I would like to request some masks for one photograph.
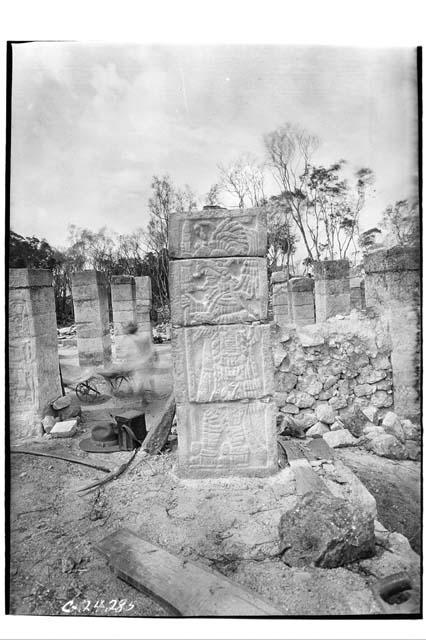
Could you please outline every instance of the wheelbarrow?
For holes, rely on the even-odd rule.
[[[117,394],[124,382],[130,383],[130,377],[128,371],[112,370],[111,371],[93,368],[82,370],[77,367],[68,367],[65,369],[61,369],[61,375],[63,386],[75,392],[78,399],[82,404],[88,404],[93,403],[109,392],[113,395]]]

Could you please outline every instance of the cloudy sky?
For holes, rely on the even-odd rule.
[[[263,156],[262,135],[287,121],[297,123],[319,136],[322,143],[314,159],[319,164],[345,158],[353,169],[369,165],[377,175],[376,190],[363,215],[363,227],[374,224],[387,204],[410,195],[416,170],[417,100],[415,54],[414,49],[365,49],[244,45],[207,47],[87,44],[83,43],[35,43],[13,45],[11,196],[11,227],[20,234],[41,236],[57,247],[66,245],[68,224],[98,229],[105,225],[122,234],[147,224],[151,176],[169,173],[177,185],[189,184],[202,200],[218,176],[217,164],[230,162],[244,151]]]

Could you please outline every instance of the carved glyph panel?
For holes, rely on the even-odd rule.
[[[223,325],[175,329],[172,337],[175,394],[177,402],[209,402],[233,400],[248,398],[259,398],[273,393],[273,373],[270,342],[269,325]]]
[[[179,445],[179,471],[182,475],[195,477],[232,475],[236,474],[247,475],[265,475],[275,470],[277,463],[277,449],[275,429],[275,407],[273,403],[257,401],[244,401],[240,402],[177,405],[177,414]]]
[[[170,261],[170,281],[172,324],[180,326],[190,326],[202,324],[224,324],[250,322],[265,319],[267,314],[267,298],[268,294],[266,258],[221,258],[213,259]]]
[[[170,216],[169,227],[169,254],[171,258],[215,257],[238,256],[266,256],[266,227],[263,213],[256,209],[239,211],[229,211],[225,209],[211,210],[186,214],[175,213]]]

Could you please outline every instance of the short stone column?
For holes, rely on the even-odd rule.
[[[42,434],[41,422],[50,403],[62,394],[60,379],[54,292],[52,285],[52,274],[49,270],[9,269],[9,368],[10,436],[11,444],[22,438]]]
[[[283,270],[275,272],[271,274],[272,296],[272,307],[273,319],[278,325],[283,326],[291,322],[289,303],[288,284],[289,277],[288,268],[284,268]]]
[[[350,311],[350,293],[349,270],[349,261],[345,259],[343,260],[330,260],[314,262],[315,295],[316,322],[322,322],[337,315],[349,315]]]
[[[80,272],[72,273],[72,292],[75,322],[77,329],[77,346],[80,366],[105,365],[111,361],[111,341],[109,325],[108,284],[104,274],[93,269]]]
[[[266,229],[264,215],[258,210],[230,211],[223,209],[206,209],[201,212],[171,215],[169,223],[170,272],[169,276],[172,328],[172,350],[178,436],[178,472],[183,477],[266,476],[277,470],[277,442],[275,424],[275,405],[272,401],[274,386],[269,326],[264,323],[267,316],[268,292],[266,253]]]
[[[136,316],[138,327],[138,333],[148,333],[152,337],[151,320],[150,316],[152,305],[152,297],[151,278],[148,276],[140,276],[134,278],[135,282],[136,308]]]
[[[391,360],[393,371],[394,405],[395,410],[400,416],[415,417],[420,412],[419,395],[420,367],[420,257],[418,248],[400,247],[393,247],[389,249],[379,249],[364,257],[366,306],[368,311],[378,313],[387,327],[390,335],[392,346]]]
[[[111,295],[113,316],[115,343],[115,356],[120,359],[122,355],[121,344],[125,327],[130,323],[137,324],[136,307],[136,294],[135,281],[133,276],[125,275],[118,276],[112,276],[111,283]]]
[[[290,301],[290,309],[291,321],[297,326],[302,326],[315,323],[314,285],[314,279],[307,277],[296,277],[289,280],[288,286]]]
[[[365,309],[365,286],[364,279],[358,276],[350,277],[350,308],[360,310]]]

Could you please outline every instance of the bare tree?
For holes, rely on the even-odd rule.
[[[220,203],[219,198],[221,189],[220,184],[216,183],[211,186],[211,187],[208,192],[205,199],[205,205],[208,206],[221,206]]]
[[[262,205],[265,201],[264,180],[264,165],[250,154],[244,154],[235,161],[226,167],[223,165],[218,165],[220,176],[220,188],[225,190],[233,196],[237,198],[239,208],[244,208],[247,204],[252,207],[257,207]]]
[[[268,164],[277,183],[288,201],[292,217],[302,236],[309,258],[313,258],[312,250],[308,238],[308,231],[306,222],[307,208],[306,185],[309,166],[312,155],[319,145],[319,141],[317,137],[310,134],[296,125],[288,123],[263,136],[268,158]]]

